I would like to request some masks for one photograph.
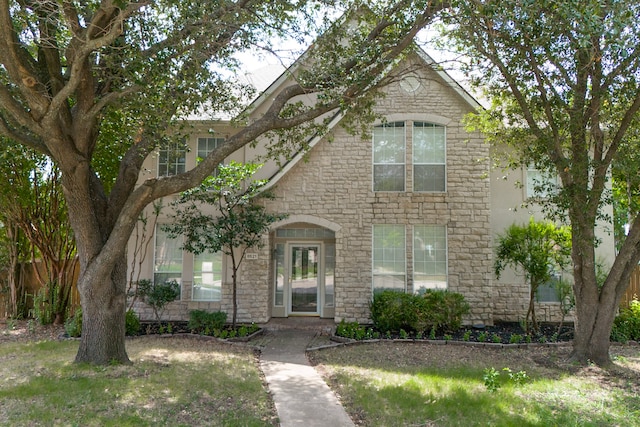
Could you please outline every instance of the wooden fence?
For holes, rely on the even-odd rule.
[[[27,311],[33,309],[33,297],[38,293],[40,286],[33,264],[29,263],[25,263],[18,268],[18,279],[23,284],[24,288],[23,303]],[[74,284],[71,290],[70,301],[70,308],[80,307],[80,297],[75,284],[77,280],[80,265],[76,265],[74,273]],[[7,288],[5,292],[0,292],[0,319],[6,319],[9,314],[7,311],[9,306],[10,296]],[[36,262],[35,268],[38,268],[42,275],[44,273],[44,267],[40,262]],[[2,286],[2,290],[5,291],[6,277],[0,277],[0,281]]]

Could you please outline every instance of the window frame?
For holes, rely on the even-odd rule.
[[[373,294],[380,291],[390,289],[407,292],[407,257],[406,226],[403,224],[372,224],[372,253],[371,257],[372,289]],[[382,227],[391,227],[396,229],[396,233],[401,231],[402,240],[402,244],[395,247],[390,247],[378,244],[378,239],[385,239],[385,234],[377,237],[376,229]],[[382,264],[384,264],[390,261],[385,261],[385,251],[393,250],[397,252],[400,248],[402,252],[399,259],[399,253],[393,253],[393,263],[399,265],[401,258],[402,271],[396,270],[390,273],[381,274],[375,272],[381,267],[376,267]],[[393,287],[392,288],[376,287],[376,276],[380,279],[387,278],[401,277],[403,285],[402,289]],[[376,259],[376,252],[381,250],[383,251],[383,257],[380,261]]]
[[[180,285],[180,301],[182,298],[182,286],[184,267],[184,251],[178,247],[174,247],[168,248],[172,251],[176,251],[175,255],[180,252],[179,261],[180,270],[179,274],[171,269],[158,269],[158,247],[159,249],[158,241],[160,236],[163,236],[167,240],[175,241],[179,246],[179,239],[173,239],[169,238],[167,233],[161,229],[162,224],[156,224],[156,229],[154,235],[153,269],[153,281],[154,285],[157,284],[157,276],[162,275],[166,275],[170,276],[166,278],[163,283],[174,280]],[[168,260],[168,265],[172,265],[174,261],[173,256]]]
[[[524,186],[525,192],[525,199],[538,200],[545,200],[556,194],[558,190],[558,177],[552,174],[536,168],[532,166],[526,166],[524,170],[525,172],[525,182]],[[540,193],[536,192],[535,187],[537,185],[544,185],[543,189]],[[536,184],[536,180],[539,180],[540,184]],[[548,184],[549,188],[545,188]]]
[[[561,272],[557,271],[553,271],[551,274],[551,279],[548,281],[539,285],[536,290],[535,299],[536,303],[558,304],[562,302],[558,297],[558,295],[554,285],[558,282],[563,279]]]
[[[447,130],[446,126],[435,123],[424,121],[417,121],[412,121],[411,127],[412,131],[411,143],[412,153],[412,180],[414,192],[431,193],[443,193],[447,191]],[[417,157],[416,130],[421,128],[442,129],[442,152],[436,152],[436,149],[427,151],[427,156],[434,157],[442,156],[442,162],[418,162]],[[424,189],[417,189],[416,183],[420,181],[416,177],[417,166],[436,166],[441,167],[443,172],[442,181],[442,188],[435,188],[436,180],[428,180]],[[432,184],[433,189],[430,189],[428,184]],[[417,126],[419,124],[422,126]]]
[[[375,125],[372,134],[372,188],[374,192],[398,192],[396,193],[406,192],[407,186],[407,167],[406,163],[407,143],[407,130],[406,121],[396,121],[392,122]],[[403,129],[402,136],[402,163],[378,162],[376,160],[376,129],[392,128],[395,129],[400,127]],[[379,189],[379,180],[376,180],[376,169],[387,166],[402,167],[402,189]]]
[[[413,225],[412,235],[413,241],[413,252],[412,260],[413,264],[412,277],[412,284],[414,293],[422,292],[421,289],[429,290],[434,289],[448,289],[449,285],[448,278],[448,231],[446,225],[430,224]],[[434,274],[418,273],[417,263],[421,262],[418,256],[418,251],[423,249],[418,247],[418,241],[420,240],[424,246],[431,245],[437,246],[439,238],[444,245],[443,249],[437,247],[432,250],[435,252],[433,264],[437,272],[439,265],[444,268],[444,274]],[[418,275],[435,278],[444,276],[444,286],[429,286],[418,288],[416,284],[419,282],[415,279]],[[435,236],[436,242],[430,241],[426,242],[428,238],[426,230],[433,230],[438,232],[442,232],[442,236]],[[444,260],[438,259],[440,255],[444,255]],[[422,236],[417,234],[422,231]]]
[[[175,142],[168,142],[162,145],[158,148],[157,167],[157,177],[165,177],[177,175],[186,172],[186,161],[188,149],[184,141],[177,141]],[[175,156],[172,162],[171,160],[171,155]],[[163,161],[163,156],[166,157],[166,161]]]
[[[201,302],[222,302],[222,283],[224,268],[224,254],[221,252],[204,252],[201,254],[192,254],[193,258],[193,274],[192,285],[191,300]],[[211,287],[214,294],[217,289],[218,298],[196,298],[196,288],[197,284],[196,277],[202,277],[209,272],[214,280],[214,285]],[[213,260],[212,265],[212,271],[206,271],[201,268],[197,269],[198,262],[198,257],[206,254],[209,256],[215,256],[219,258],[218,260]],[[218,283],[219,284],[215,285],[216,281],[215,280],[216,274],[219,278]],[[216,265],[220,266],[218,270],[215,269]],[[204,259],[201,264],[204,264]]]

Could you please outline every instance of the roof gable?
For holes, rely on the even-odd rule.
[[[431,56],[418,46],[416,46],[417,56],[424,64],[444,82],[447,87],[451,88],[470,109],[475,110],[482,107],[480,103],[471,95],[441,67],[436,62]],[[273,94],[278,92],[287,82],[291,80],[301,65],[306,54],[305,53],[290,67],[277,78],[248,108],[248,111],[259,111],[261,105],[270,100]],[[300,161],[304,158],[306,151],[298,151],[289,161],[280,167],[276,173],[269,178],[269,183],[266,187],[272,187]],[[331,119],[329,124],[326,130],[330,131],[338,125],[344,116],[343,111],[337,111]],[[324,136],[317,135],[312,137],[308,144],[308,150],[311,150],[316,144],[322,140]]]

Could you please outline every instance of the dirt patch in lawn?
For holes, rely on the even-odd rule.
[[[56,340],[63,337],[65,332],[63,325],[42,325],[34,320],[8,320],[0,322],[0,344],[7,342],[31,342]]]

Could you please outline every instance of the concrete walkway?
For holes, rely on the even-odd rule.
[[[317,332],[312,330],[294,329],[268,330],[264,347],[261,354],[261,367],[274,400],[280,422],[281,427],[303,426],[308,427],[322,427],[355,426],[334,394],[316,370],[310,366],[305,354],[305,350]]]

